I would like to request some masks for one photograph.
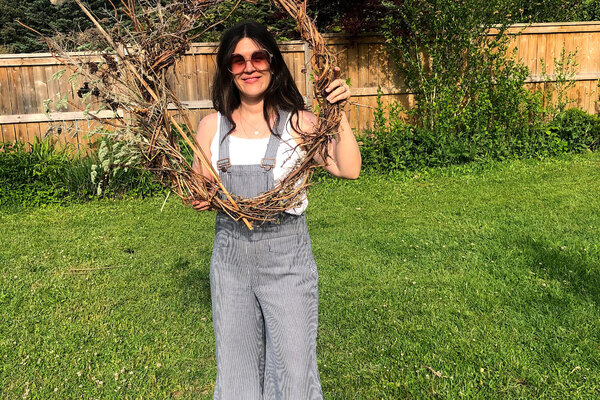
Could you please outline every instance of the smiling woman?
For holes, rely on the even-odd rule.
[[[243,108],[248,108],[247,106],[260,104],[262,97],[268,88],[271,81],[270,58],[267,51],[259,47],[254,40],[245,37],[238,42],[230,59],[228,70],[232,73],[233,81],[238,91]],[[261,125],[263,132],[269,132],[267,121],[264,119],[262,113],[255,116],[254,123]],[[236,110],[240,118],[244,123],[244,118],[241,114],[241,107]],[[245,122],[250,123],[246,118]]]
[[[323,399],[316,359],[316,345],[318,310],[318,277],[304,213],[308,203],[305,195],[302,202],[252,230],[223,212],[218,212],[210,271],[211,291],[217,363],[217,377],[214,399]],[[302,146],[304,137],[317,129],[317,117],[306,110],[303,99],[286,65],[274,39],[264,26],[251,22],[238,25],[225,32],[219,45],[212,97],[216,112],[201,120],[196,138],[228,192],[244,198],[253,198],[270,190],[290,172],[304,156]],[[327,159],[316,159],[333,175],[345,178],[357,178],[360,171],[361,159],[357,143],[346,118],[342,116],[340,128],[329,146]],[[346,101],[350,96],[349,87],[340,79],[334,79],[327,89],[329,103]],[[211,180],[211,174],[195,159],[194,170]],[[209,208],[210,202],[197,200],[193,205],[199,211]]]

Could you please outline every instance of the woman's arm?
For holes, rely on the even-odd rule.
[[[211,152],[210,148],[212,140],[216,133],[217,125],[217,113],[212,113],[201,119],[196,132],[196,141],[210,162],[211,159]],[[195,154],[194,157],[192,168],[195,172],[208,178],[211,178],[209,171],[204,168]]]
[[[218,113],[212,113],[202,119],[199,124],[196,135],[196,141],[206,156],[209,162],[211,162],[211,143],[216,134],[218,118]],[[203,166],[195,154],[192,166],[193,171],[213,181],[213,178],[207,169]],[[205,201],[192,201],[192,207],[199,211],[207,210],[209,207],[209,203]]]
[[[317,158],[316,161],[324,165],[325,170],[337,177],[348,179],[355,179],[359,177],[362,162],[358,144],[344,112],[342,112],[342,116],[338,131],[334,138],[329,144],[327,161]],[[350,98],[350,90],[343,80],[337,79],[332,82],[328,88],[329,93],[327,100],[331,103],[343,102]],[[300,121],[299,128],[306,132],[314,132],[318,124],[318,118],[313,114],[309,112],[302,112],[300,116]]]

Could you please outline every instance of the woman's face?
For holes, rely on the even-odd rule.
[[[264,93],[268,87],[271,79],[270,58],[270,54],[260,47],[251,38],[242,38],[237,44],[232,54],[233,64],[228,67],[232,74],[234,83],[239,91],[241,99],[248,100],[260,98]]]

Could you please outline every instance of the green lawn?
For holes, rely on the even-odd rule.
[[[600,153],[568,158],[458,167],[421,173],[419,177],[365,177],[355,181],[324,181],[311,190],[308,218],[320,277],[320,320],[318,354],[321,377],[326,399],[599,399],[600,393]],[[0,216],[0,398],[13,399],[186,399],[211,398],[215,375],[208,272],[214,225],[214,213],[199,214],[171,198],[160,212],[164,199],[91,202],[67,207],[1,211]]]

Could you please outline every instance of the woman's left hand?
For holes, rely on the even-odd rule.
[[[351,97],[351,93],[350,88],[345,81],[339,78],[340,74],[340,68],[335,66],[334,71],[334,75],[336,79],[326,88],[326,92],[329,93],[326,99],[331,103],[340,103],[346,101]]]

